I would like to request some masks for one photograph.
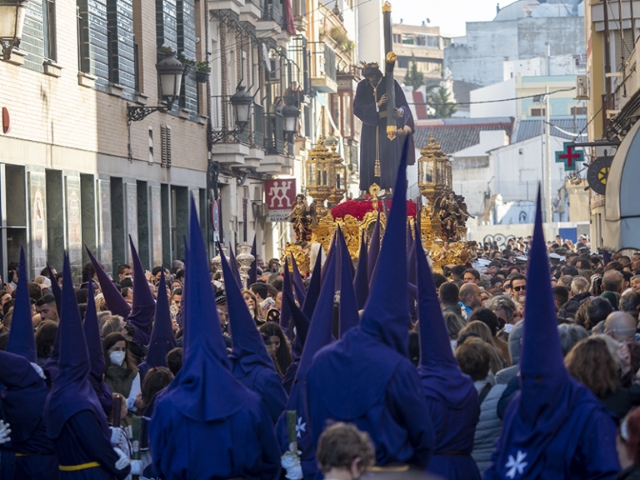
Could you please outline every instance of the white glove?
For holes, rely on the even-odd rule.
[[[125,444],[126,444],[126,441],[125,434],[121,428],[113,427],[109,427],[111,431],[111,436],[110,440],[111,444],[118,446]]]
[[[113,450],[118,454],[119,458],[120,459],[116,462],[115,467],[117,470],[122,470],[126,468],[130,463],[130,460],[128,456],[120,449],[116,447],[113,447]]]
[[[301,452],[295,452],[291,451],[292,444],[290,450],[286,452],[281,458],[281,465],[287,472],[285,476],[288,480],[300,480],[304,478],[301,466],[300,458],[299,456]]]
[[[38,374],[42,379],[46,380],[46,375],[45,375],[43,370],[40,366],[35,363],[31,362],[31,365]]]
[[[11,432],[10,425],[2,420],[0,420],[0,445],[6,443],[10,440],[10,434]]]
[[[139,460],[131,460],[130,464],[131,468],[130,476],[131,475],[141,475],[144,469],[143,461]]]

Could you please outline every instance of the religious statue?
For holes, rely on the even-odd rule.
[[[298,194],[296,197],[296,202],[292,208],[290,213],[284,219],[292,222],[296,237],[297,243],[311,241],[312,232],[311,227],[316,225],[315,204],[307,205],[306,199],[303,194]]]
[[[404,140],[409,141],[407,164],[412,166],[415,162],[415,149],[413,143],[414,121],[403,91],[397,81],[393,80],[395,88],[395,100],[396,108],[393,113],[393,117],[397,126],[397,138],[390,140],[387,135],[387,106],[388,98],[385,78],[376,63],[363,64],[362,74],[365,78],[359,82],[354,100],[354,113],[362,122],[362,128],[360,146],[360,190],[366,192],[372,184],[376,183],[383,189],[388,190],[394,187]]]
[[[455,241],[459,240],[458,230],[465,227],[467,218],[476,218],[468,213],[466,203],[464,203],[464,197],[456,195],[454,191],[450,191],[436,199],[434,206],[434,216],[440,220],[441,224],[441,229],[443,237],[448,241]]]

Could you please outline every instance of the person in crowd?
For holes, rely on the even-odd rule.
[[[246,289],[243,289],[242,292],[243,297],[252,318],[257,326],[259,326],[265,323],[256,295],[250,290]]]
[[[511,284],[511,292],[515,301],[522,305],[524,304],[524,299],[526,295],[527,280],[525,276],[519,273],[510,276]]]
[[[616,446],[619,460],[622,470],[615,478],[615,480],[636,480],[640,479],[640,408],[633,408],[627,415],[620,424],[616,440]]]
[[[260,333],[269,336],[273,344],[278,365],[281,372],[285,372],[293,360],[292,359],[291,351],[289,343],[280,326],[273,322],[267,322],[259,327]]]
[[[567,323],[565,324],[558,325],[558,330],[560,338],[560,342],[563,355],[565,357],[578,342],[585,339],[589,336],[588,332],[581,326],[575,324]]]
[[[571,282],[570,291],[570,299],[563,305],[558,314],[558,317],[565,320],[574,319],[579,308],[585,300],[591,296],[589,289],[589,281],[585,278],[581,276],[574,276]]]
[[[622,312],[611,312],[606,318],[604,325],[604,333],[610,336],[619,342],[630,341],[634,341],[635,339],[637,328],[637,319],[628,313]]]
[[[359,480],[375,463],[375,448],[368,434],[359,430],[356,426],[341,422],[337,422],[324,430],[319,439],[316,456],[319,468],[326,479],[339,480]]]
[[[459,290],[458,286],[452,282],[445,282],[440,285],[439,290],[439,296],[443,311],[445,315],[449,313],[456,315],[464,326],[464,319],[460,305]]]
[[[121,333],[111,333],[103,339],[103,349],[105,361],[104,381],[111,389],[113,393],[121,394],[126,400],[126,408],[131,411],[136,411],[139,407],[139,401],[136,406],[136,399],[141,390],[141,385],[140,376],[133,357],[128,349],[128,341]]]
[[[462,372],[470,376],[474,383],[480,406],[480,415],[475,432],[472,455],[479,471],[482,475],[489,466],[491,457],[496,439],[501,435],[502,422],[497,413],[497,404],[506,387],[505,383],[497,386],[490,371],[491,351],[482,339],[471,338],[455,349],[455,356]]]
[[[621,295],[619,305],[619,311],[627,313],[633,317],[634,317],[637,321],[640,313],[640,295],[634,291],[630,289],[628,289]]]
[[[491,335],[492,345],[496,348],[507,367],[511,365],[509,351],[508,343],[500,339],[498,335],[501,327],[500,322],[496,314],[491,310],[487,308],[478,308],[473,312],[469,318],[469,324],[476,320],[482,322],[489,328]]]
[[[57,335],[58,325],[56,322],[49,320],[45,320],[40,323],[35,333],[35,337],[37,352],[37,364],[42,367],[53,352],[55,340]]]
[[[470,269],[465,270],[463,276],[463,281],[466,283],[473,283],[479,286],[480,282],[480,273],[475,269],[470,268]]]
[[[583,326],[588,330],[593,330],[600,322],[604,322],[609,315],[614,310],[611,304],[607,299],[600,297],[591,299],[586,308],[586,321]]]
[[[460,305],[462,309],[463,318],[468,319],[473,310],[482,306],[482,299],[480,295],[481,291],[480,287],[474,283],[466,283],[459,289],[460,299]]]
[[[183,350],[181,347],[177,347],[168,352],[166,359],[167,361],[167,366],[173,375],[176,376],[180,370],[182,366],[183,358]]]
[[[640,404],[640,387],[632,387],[632,389],[625,389],[621,387],[616,364],[603,338],[595,337],[582,339],[567,355],[564,361],[571,376],[583,384],[619,419],[622,419],[632,407]]]
[[[491,331],[487,325],[480,321],[476,320],[468,323],[460,332],[460,337],[462,337],[468,333],[472,333],[484,341],[490,346],[491,356],[491,370],[494,375],[508,366],[506,360],[501,357],[499,352],[493,344],[493,338],[491,334]]]

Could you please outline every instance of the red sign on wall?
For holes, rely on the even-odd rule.
[[[4,134],[8,133],[10,130],[10,117],[8,109],[6,107],[2,107],[2,129]]]
[[[286,179],[278,179],[265,180],[265,188],[266,202],[269,212],[269,221],[274,222],[283,221],[285,216],[289,214],[295,203],[296,191],[296,179],[292,178]]]

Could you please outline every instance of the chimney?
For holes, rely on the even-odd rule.
[[[426,26],[425,22],[423,19],[422,24],[423,27]]]
[[[501,9],[500,10],[500,5],[498,2],[496,5],[496,14],[498,14],[499,13]]]

